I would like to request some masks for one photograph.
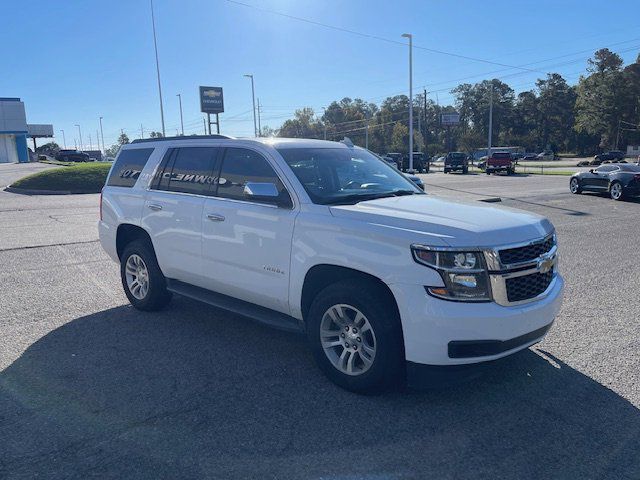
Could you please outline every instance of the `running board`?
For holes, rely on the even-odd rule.
[[[247,317],[274,328],[281,330],[292,332],[303,333],[302,323],[298,319],[280,312],[244,301],[225,295],[179,281],[171,279],[167,279],[167,289],[172,292],[210,305],[221,309]]]

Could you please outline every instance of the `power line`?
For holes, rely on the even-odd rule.
[[[259,7],[235,0],[226,0],[227,2],[249,8],[259,11],[306,23],[325,28],[362,37],[376,40],[392,44],[400,45],[406,49],[406,43],[396,40],[376,35],[356,31],[342,27],[336,26],[301,17],[290,15],[285,13]],[[488,60],[436,49],[413,45],[413,48],[416,49],[467,60],[527,71],[537,73],[547,73],[541,71],[513,65]]]

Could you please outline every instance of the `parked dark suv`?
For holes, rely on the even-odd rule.
[[[620,160],[624,159],[625,155],[625,153],[621,151],[609,151],[598,154],[594,158],[594,160],[601,162],[608,160]]]
[[[424,156],[422,152],[413,152],[413,169],[419,173],[429,173],[429,162],[425,161]],[[405,154],[403,157],[403,171],[408,171],[410,166],[409,154]]]
[[[462,152],[450,152],[445,156],[444,167],[444,174],[454,171],[460,171],[464,174],[468,174],[468,158],[466,154]]]
[[[80,152],[76,150],[61,150],[55,155],[55,159],[59,161],[72,162],[87,162],[91,161],[89,155],[83,152]]]

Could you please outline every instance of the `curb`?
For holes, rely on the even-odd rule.
[[[62,195],[85,194],[92,194],[99,193],[101,192],[87,191],[67,191],[47,190],[25,189],[8,186],[4,188],[4,191],[17,194],[30,195]]]

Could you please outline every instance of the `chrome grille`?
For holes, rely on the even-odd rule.
[[[504,265],[509,265],[536,260],[542,255],[550,251],[555,243],[553,234],[538,242],[526,246],[501,250],[499,252],[500,262]]]
[[[506,279],[505,284],[508,302],[517,302],[536,297],[544,292],[549,286],[554,277],[554,269],[544,273],[535,273]]]

